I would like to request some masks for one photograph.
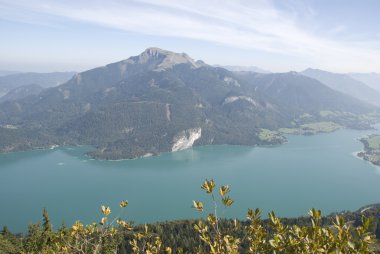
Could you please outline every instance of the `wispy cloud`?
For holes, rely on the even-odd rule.
[[[208,1],[196,0],[179,1],[161,0],[119,1],[114,0],[104,1],[59,1],[39,0],[31,1],[23,0],[7,3],[3,0],[0,0],[0,13],[3,18],[17,18],[17,12],[23,11],[22,22],[41,22],[36,14],[47,14],[95,24],[121,30],[144,34],[192,39],[227,45],[231,47],[260,50],[284,55],[309,58],[317,65],[335,69],[355,63],[356,70],[369,68],[375,66],[380,66],[380,48],[372,41],[346,41],[340,40],[333,35],[343,32],[347,28],[343,25],[333,27],[323,36],[312,33],[312,29],[306,30],[304,26],[300,25],[301,20],[297,14],[297,8],[278,9],[270,0],[244,1],[222,1],[212,0]],[[310,6],[302,6],[312,16],[314,12]]]

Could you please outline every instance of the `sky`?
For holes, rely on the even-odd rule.
[[[86,0],[0,0],[0,70],[47,72],[56,71],[82,71],[125,59],[139,54],[149,47],[157,47],[176,52],[185,52],[196,60],[202,60],[209,64],[255,66],[274,72],[299,71],[310,67],[336,72],[380,72],[380,0],[206,0]]]

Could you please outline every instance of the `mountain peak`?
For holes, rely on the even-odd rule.
[[[148,48],[142,53],[139,55],[146,55],[153,56],[162,55],[166,55],[175,54],[175,53],[170,51],[155,47],[152,47]]]
[[[157,71],[161,71],[169,69],[178,64],[186,64],[191,66],[191,68],[196,68],[206,65],[201,61],[195,61],[185,53],[177,53],[155,47],[150,47],[140,54],[140,55],[132,57],[126,60],[127,62],[135,64],[140,64],[147,65],[151,69]]]
[[[310,67],[302,71],[301,72],[301,73],[306,72],[323,72],[323,70],[318,69],[314,68],[310,68]]]

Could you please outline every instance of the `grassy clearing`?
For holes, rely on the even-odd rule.
[[[286,140],[280,133],[276,131],[272,131],[267,129],[261,129],[261,130],[258,135],[258,138],[262,141],[266,143],[282,143]]]
[[[380,135],[370,135],[367,139],[368,144],[369,148],[374,149],[380,149]]]
[[[341,126],[335,123],[331,122],[315,122],[317,123],[312,123],[304,124],[300,126],[297,128],[280,128],[278,131],[283,134],[308,135],[311,135],[319,133],[323,133],[332,132],[340,128],[341,128]]]
[[[335,116],[338,114],[336,112],[330,111],[320,111],[320,116],[325,117],[331,116]]]
[[[365,138],[360,139],[364,146],[364,151],[358,153],[358,156],[374,164],[375,165],[380,166],[380,135],[376,134],[372,134]]]

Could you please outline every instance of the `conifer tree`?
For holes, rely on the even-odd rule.
[[[47,211],[45,207],[43,210],[43,231],[46,232],[51,232],[52,230],[52,224],[51,224],[49,216]]]
[[[47,211],[45,207],[43,210],[43,216],[42,233],[40,241],[39,249],[42,250],[48,248],[51,244],[52,236],[53,234],[52,225]]]

